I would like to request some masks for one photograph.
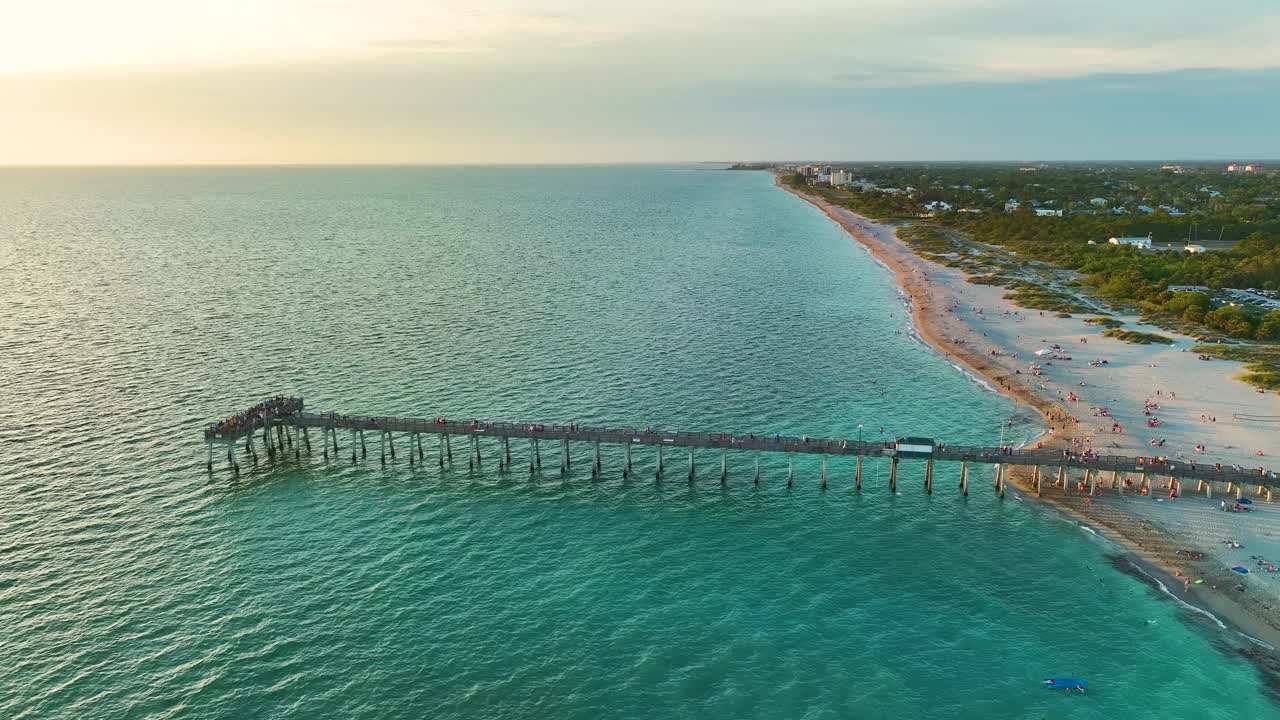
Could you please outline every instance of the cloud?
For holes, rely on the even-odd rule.
[[[366,42],[364,46],[378,50],[422,52],[427,53],[467,53],[489,51],[493,48],[486,46],[470,46],[462,45],[456,42],[429,37],[398,37],[373,40]]]
[[[446,161],[518,159],[611,160],[713,157],[897,157],[1098,156],[1132,147],[1132,154],[1203,154],[1253,145],[1280,155],[1264,126],[1274,112],[1280,44],[1253,41],[1280,32],[1280,3],[1242,0],[1210,7],[1184,0],[824,0],[609,3],[602,0],[224,0],[193,15],[182,2],[152,13],[153,0],[116,0],[78,35],[68,35],[59,12],[40,10],[41,23],[0,23],[0,57],[1,96],[10,111],[0,114],[0,163],[88,153],[84,161],[189,161]],[[132,8],[129,22],[109,22],[123,8]],[[1252,108],[1245,114],[1220,111],[1231,103]]]

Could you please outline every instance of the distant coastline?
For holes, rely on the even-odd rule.
[[[839,226],[893,273],[898,284],[909,300],[912,319],[917,332],[924,342],[947,358],[960,363],[968,370],[1002,392],[1036,409],[1050,426],[1056,427],[1067,414],[1059,406],[1018,386],[1006,383],[1007,372],[991,363],[974,350],[948,342],[938,316],[946,311],[940,310],[930,296],[922,270],[926,262],[914,254],[905,244],[895,243],[896,247],[877,238],[867,231],[868,227],[879,224],[837,207],[816,196],[796,190],[782,182],[780,176],[774,175],[774,182],[777,187],[811,204]]]
[[[1086,420],[1076,421],[1070,405],[1036,393],[1031,385],[1020,382],[1009,364],[968,342],[956,341],[961,330],[981,334],[985,341],[1016,358],[1016,347],[966,323],[949,310],[943,286],[929,278],[944,269],[915,254],[907,244],[897,239],[895,228],[865,218],[821,198],[789,186],[775,173],[773,178],[775,186],[811,204],[839,226],[894,274],[897,284],[909,300],[911,319],[921,340],[966,374],[970,373],[996,391],[1038,411],[1047,431],[1037,440],[1048,448],[1067,448],[1092,430]],[[1182,585],[1179,574],[1190,574],[1206,579],[1193,596],[1178,599],[1211,613],[1244,636],[1280,649],[1280,606],[1259,606],[1256,596],[1244,600],[1225,591],[1237,581],[1220,561],[1215,563],[1205,547],[1205,559],[1194,563],[1179,553],[1187,540],[1157,529],[1119,507],[1104,502],[1082,507],[1080,496],[1047,489],[1039,499],[1064,513],[1085,528],[1096,527],[1106,530],[1106,537],[1128,549],[1134,567],[1142,568],[1142,574],[1168,588]],[[1280,678],[1280,654],[1257,647],[1252,652],[1265,654],[1270,659],[1249,658],[1272,679]],[[1038,497],[1028,472],[1014,472],[1012,482],[1028,497]],[[1053,317],[1044,322],[1059,324],[1058,334],[1070,335],[1078,332],[1070,321]]]

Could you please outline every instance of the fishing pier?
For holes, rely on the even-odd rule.
[[[625,454],[620,470],[624,479],[635,477],[634,451],[644,448],[655,480],[685,475],[690,483],[698,477],[695,450],[720,450],[717,476],[722,485],[729,480],[729,453],[750,453],[754,460],[753,483],[761,481],[760,453],[784,453],[788,459],[786,479],[789,488],[794,484],[793,460],[796,455],[821,456],[820,487],[825,490],[830,482],[829,459],[852,458],[854,490],[862,490],[864,458],[873,458],[888,463],[888,490],[897,493],[902,460],[918,466],[924,492],[932,494],[935,462],[959,463],[959,492],[968,496],[970,465],[993,468],[995,495],[1003,498],[1012,467],[1030,469],[1030,483],[1039,494],[1045,485],[1069,492],[1074,481],[1077,492],[1095,493],[1098,488],[1155,495],[1171,491],[1183,495],[1183,483],[1196,482],[1194,492],[1240,498],[1247,494],[1271,500],[1273,490],[1280,490],[1271,474],[1198,463],[1161,461],[1146,457],[1107,455],[1086,456],[1049,449],[1008,449],[944,444],[928,438],[900,438],[887,442],[774,434],[703,432],[545,424],[316,413],[305,411],[302,399],[281,397],[204,430],[210,473],[214,470],[215,448],[223,448],[229,470],[239,474],[238,447],[256,464],[258,439],[267,454],[313,452],[312,430],[324,458],[340,459],[349,449],[351,463],[367,458],[369,445],[374,444],[381,464],[396,461],[398,439],[410,466],[427,464],[429,455],[440,468],[454,463],[453,443],[459,442],[469,469],[478,469],[488,458],[496,458],[500,472],[513,472],[518,465],[532,474],[540,472],[545,454],[551,467],[558,461],[560,474],[569,473],[574,463],[573,445],[589,447],[592,479],[604,477],[601,445],[622,447]],[[678,456],[687,450],[687,471]]]

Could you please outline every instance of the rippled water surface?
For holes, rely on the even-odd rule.
[[[929,435],[954,442],[994,441],[1010,408],[914,341],[892,278],[819,214],[760,175],[680,167],[602,168],[99,170],[0,170],[0,716],[18,718],[796,718],[1255,718],[1280,716],[1251,667],[1223,651],[1224,634],[1109,567],[1103,546],[1027,501],[993,498],[986,469],[966,501],[955,490],[956,468],[939,467],[933,497],[922,494],[921,468],[904,462],[898,497],[886,492],[887,467],[867,463],[862,493],[853,492],[853,462],[832,462],[832,487],[819,490],[817,463],[800,458],[788,491],[785,459],[765,458],[765,482],[753,487],[749,457],[731,457],[729,484],[718,484],[718,454],[700,455],[698,481],[652,479],[652,456],[637,452],[638,476],[623,482],[619,452],[605,455],[606,478],[592,482],[584,446],[571,474],[498,473],[495,447],[482,470],[407,466],[403,450],[391,465],[291,455],[206,474],[202,425],[272,393],[300,393],[313,410],[849,436]],[[1090,679],[1089,696],[1051,694],[1037,686],[1043,676],[1073,674]]]

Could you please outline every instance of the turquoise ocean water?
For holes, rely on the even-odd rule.
[[[692,486],[677,474],[658,484],[644,452],[635,479],[622,481],[619,453],[605,455],[606,478],[592,482],[584,446],[572,474],[499,474],[493,447],[483,471],[408,467],[403,451],[392,465],[287,457],[207,475],[200,427],[267,394],[300,393],[313,410],[848,436],[930,435],[952,442],[994,441],[1011,408],[915,341],[892,277],[815,210],[773,187],[769,176],[682,167],[457,169],[3,170],[0,179],[0,716],[11,718],[1255,718],[1280,717],[1253,668],[1230,652],[1230,635],[1111,568],[1107,546],[1026,500],[995,500],[983,475],[966,501],[955,492],[956,468],[940,467],[933,497],[923,495],[920,468],[904,463],[898,497],[886,492],[887,467],[868,463],[861,494],[853,492],[853,463],[831,463],[832,487],[819,490],[817,463],[797,460],[795,488],[785,488],[785,460],[765,458],[766,482],[753,488],[749,456],[731,458],[729,486],[718,485],[718,454],[699,457],[703,473]],[[1037,687],[1042,676],[1074,674],[1090,679],[1089,696],[1054,694]]]

